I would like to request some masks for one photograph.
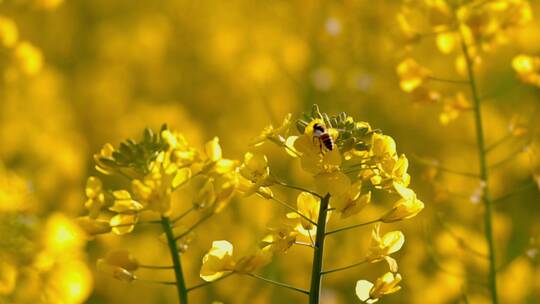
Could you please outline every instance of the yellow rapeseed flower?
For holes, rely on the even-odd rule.
[[[284,119],[281,125],[277,127],[270,125],[265,127],[262,132],[259,136],[252,140],[251,145],[256,147],[262,145],[265,141],[269,140],[278,144],[283,145],[285,142],[285,137],[290,127],[291,123],[292,114],[288,113]]]
[[[409,93],[413,91],[419,87],[423,85],[426,80],[432,73],[426,68],[418,64],[415,60],[411,58],[407,58],[398,64],[396,71],[400,80],[400,86],[403,91]]]
[[[266,155],[258,153],[248,152],[244,156],[244,160],[242,164],[239,168],[239,171],[241,178],[240,184],[242,185],[241,189],[245,196],[248,196],[256,192],[260,192],[262,187],[262,192],[272,195],[270,189],[266,187],[272,184],[270,177],[270,169],[268,165],[268,160]]]
[[[342,158],[337,147],[330,151],[327,151],[318,138],[313,137],[313,126],[316,124],[320,124],[324,126],[324,122],[320,119],[314,119],[306,126],[304,134],[287,139],[287,142],[292,143],[294,150],[301,154],[301,164],[303,169],[310,173],[315,174],[334,171],[342,164]],[[339,132],[336,130],[328,127],[327,131],[334,141],[338,139]]]
[[[26,41],[18,43],[15,49],[15,57],[20,68],[25,74],[30,75],[34,75],[40,71],[42,67],[43,63],[43,56],[40,50],[30,43]]]
[[[540,86],[540,57],[536,56],[532,56],[521,54],[513,58],[512,63],[513,68],[516,72],[518,76],[523,82],[533,85]]]
[[[320,199],[309,193],[305,192],[301,192],[297,198],[297,211],[306,217],[313,222],[317,222],[319,213],[320,205]],[[287,213],[287,218],[291,219],[295,219],[299,220],[299,224],[297,227],[298,232],[306,236],[313,235],[316,233],[316,226],[309,221],[297,214],[297,213]]]
[[[366,261],[373,263],[378,262],[382,260],[386,260],[392,272],[397,272],[397,264],[395,260],[388,255],[396,252],[400,250],[404,243],[404,234],[400,231],[393,231],[385,233],[381,238],[380,231],[380,224],[377,224],[372,232],[371,244],[366,255]]]
[[[0,16],[0,45],[4,47],[9,48],[14,47],[18,40],[18,31],[16,23],[11,19],[6,17]]]
[[[417,215],[424,207],[423,201],[418,200],[414,191],[399,183],[394,182],[393,185],[396,191],[401,197],[394,205],[392,209],[381,218],[381,222],[391,222],[398,221],[411,218]]]
[[[85,191],[86,197],[89,199],[85,202],[85,206],[89,212],[89,217],[93,218],[97,218],[102,208],[105,203],[105,195],[103,191],[103,185],[100,179],[92,176],[90,176],[87,180]]]
[[[371,191],[361,195],[362,182],[358,181],[350,187],[348,191],[343,194],[338,194],[334,196],[331,196],[330,203],[332,207],[336,209],[336,211],[341,213],[341,218],[346,218],[350,216],[358,213],[366,206],[370,203],[371,199]]]
[[[471,109],[471,104],[465,96],[464,92],[458,92],[453,96],[445,99],[444,101],[443,112],[439,116],[439,120],[442,125],[446,125],[457,118],[459,114],[463,112]]]
[[[263,238],[261,242],[263,247],[269,247],[271,251],[278,252],[285,252],[295,243],[298,233],[298,232],[294,230],[294,226],[289,224],[286,222],[281,224],[276,227],[270,227],[268,230],[271,232]]]
[[[109,143],[106,143],[99,152],[93,155],[94,160],[96,164],[95,169],[99,172],[106,175],[110,175],[114,173],[115,172],[113,168],[107,163],[103,160],[101,159],[105,159],[112,160],[112,155],[115,150],[113,146]]]
[[[77,220],[79,225],[88,235],[93,236],[98,234],[102,234],[106,233],[111,232],[111,227],[108,221],[100,220],[92,218],[88,216],[83,216],[85,217],[79,217]]]
[[[132,199],[131,195],[128,191],[124,190],[113,191],[114,202],[112,206],[108,208],[111,211],[118,213],[136,213],[144,209],[143,205],[136,201]]]
[[[270,247],[265,247],[258,250],[253,254],[242,258],[236,263],[234,270],[235,272],[243,274],[250,273],[265,266],[271,262],[273,256],[273,252]]]
[[[214,241],[210,250],[203,258],[202,262],[202,266],[200,270],[200,276],[204,281],[210,282],[220,278],[227,273],[233,271],[236,264],[232,256],[233,254],[233,245],[227,241],[222,240],[220,241]]]
[[[369,304],[377,302],[380,298],[386,295],[397,292],[402,288],[398,285],[402,278],[400,274],[394,274],[391,272],[387,272],[381,277],[376,280],[375,284],[365,280],[361,280],[357,281],[356,288],[356,295],[361,301],[369,303]]]
[[[129,233],[133,230],[135,226],[138,221],[139,217],[138,213],[120,213],[115,215],[110,219],[109,223],[112,228],[113,232],[118,235],[121,235]]]

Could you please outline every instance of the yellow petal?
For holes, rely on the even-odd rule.
[[[396,153],[396,144],[394,140],[389,136],[377,133],[376,132],[373,136],[373,145],[372,150],[374,154],[375,155],[379,157],[385,158],[386,157],[393,157]]]
[[[77,221],[80,227],[86,232],[91,235],[94,235],[107,233],[111,231],[111,228],[108,222],[99,221],[88,217],[81,217],[77,219]]]
[[[419,65],[416,61],[411,58],[407,58],[397,65],[396,71],[400,79],[400,86],[403,91],[408,92],[412,92],[417,88],[422,85],[425,80],[430,74],[431,72],[427,69]]]
[[[222,151],[221,147],[219,143],[219,138],[215,137],[213,139],[206,143],[205,148],[206,154],[208,157],[210,161],[215,161],[213,162],[220,160],[222,157]]]
[[[539,63],[539,59],[537,58],[525,55],[519,55],[515,57],[514,57],[512,61],[512,66],[516,72],[520,73],[521,74],[525,74],[532,73],[538,70]]]
[[[223,276],[227,272],[234,270],[234,262],[232,259],[233,248],[232,244],[227,241],[222,240],[220,241],[214,241],[210,250],[203,258],[202,266],[200,272],[200,276],[204,281],[210,282],[215,280]]]
[[[182,168],[176,172],[176,174],[171,184],[172,188],[177,188],[185,183],[191,178],[192,174],[191,169],[189,168]]]
[[[4,47],[9,48],[14,47],[18,40],[18,32],[17,27],[14,21],[11,19],[4,17],[0,17],[0,44]]]
[[[102,187],[103,187],[102,183],[100,179],[93,176],[90,176],[87,180],[87,182],[85,190],[86,196],[89,198],[93,198],[95,197],[102,192]]]
[[[404,234],[400,231],[393,231],[385,234],[382,238],[382,242],[381,242],[384,247],[387,248],[387,254],[391,254],[396,252],[400,250],[404,243],[405,239]]]
[[[138,220],[138,215],[136,214],[117,214],[111,218],[110,223],[113,232],[118,235],[121,235],[129,233],[133,230]]]
[[[20,67],[23,72],[29,75],[33,75],[40,71],[42,67],[43,63],[43,56],[40,50],[28,42],[21,42],[16,46],[15,51],[15,57]]]
[[[456,33],[450,32],[444,32],[446,33],[441,33],[437,35],[436,39],[436,43],[438,48],[442,53],[447,54],[448,54],[455,50],[456,47],[458,42],[459,36],[456,35]]]
[[[129,192],[125,190],[116,190],[118,191],[113,191],[113,195],[115,199],[120,200],[127,200],[131,199],[131,196]]]
[[[396,191],[403,199],[410,200],[416,197],[416,195],[413,190],[408,188],[400,183],[394,182],[393,184],[394,188]]]
[[[341,172],[333,172],[331,173],[322,173],[315,176],[315,182],[317,187],[318,193],[325,194],[329,193],[333,196],[338,196],[345,195],[351,188],[351,182],[349,177]]]
[[[365,302],[366,301],[370,298],[370,292],[374,284],[366,280],[358,280],[356,284],[355,291],[357,296],[360,300]]]
[[[138,202],[134,200],[128,199],[122,200],[115,200],[113,206],[109,207],[109,210],[119,213],[123,213],[136,212],[140,211],[144,208],[143,205]]]
[[[297,152],[295,148],[295,144],[296,140],[300,137],[296,136],[290,136],[286,139],[285,144],[286,148],[285,149],[286,153],[290,155],[291,156],[297,158],[300,153],[298,150]]]

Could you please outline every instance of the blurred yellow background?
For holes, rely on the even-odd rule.
[[[195,147],[218,135],[226,157],[240,160],[252,139],[268,124],[279,124],[288,112],[297,117],[316,103],[325,112],[335,114],[344,111],[356,119],[369,122],[397,140],[399,152],[409,155],[412,186],[427,208],[413,220],[389,225],[406,233],[405,247],[396,254],[403,279],[401,291],[380,301],[384,303],[463,303],[465,293],[470,303],[490,303],[485,285],[487,262],[475,254],[486,254],[482,220],[483,208],[476,198],[480,185],[475,180],[438,171],[424,163],[426,159],[438,159],[444,166],[463,171],[478,171],[473,115],[465,110],[455,117],[452,109],[434,104],[415,103],[400,89],[396,66],[410,55],[442,77],[458,78],[452,56],[438,51],[434,37],[423,39],[412,49],[401,31],[398,15],[402,8],[402,1],[345,0],[341,1],[218,1],[0,0],[0,303],[175,303],[175,287],[120,282],[96,270],[95,261],[112,249],[126,248],[147,264],[169,264],[168,250],[157,238],[157,229],[143,229],[127,236],[108,235],[89,240],[73,219],[83,214],[86,177],[96,174],[92,157],[106,141],[115,144],[127,138],[139,138],[145,126],[157,130],[163,122],[184,134]],[[490,164],[515,156],[492,171],[492,191],[497,198],[525,185],[525,190],[495,203],[494,227],[497,248],[498,280],[501,303],[540,303],[540,196],[532,178],[538,165],[538,143],[533,130],[538,124],[539,88],[521,83],[512,68],[512,58],[519,53],[540,55],[540,18],[511,35],[511,41],[483,55],[479,75],[488,144],[505,137],[511,125],[529,130],[528,135],[507,140],[489,156]],[[266,225],[284,212],[279,205],[254,197],[247,199],[235,198],[227,208],[203,226],[183,259],[187,282],[199,283],[200,261],[214,240],[230,240],[239,252],[245,252],[264,235]],[[235,276],[189,294],[192,303],[302,303],[305,297],[243,276]],[[261,274],[304,287],[309,286],[312,253],[309,248],[295,247],[263,269]],[[360,303],[354,293],[354,282],[381,272],[382,265],[370,265],[325,277],[323,304]],[[337,266],[352,263],[369,243],[369,228],[347,232],[328,241],[325,264]],[[264,149],[276,174],[287,179],[306,181],[297,163],[287,159],[281,150],[270,146]],[[171,272],[147,272],[151,278],[173,279]],[[533,15],[540,13],[540,3],[531,0]],[[451,84],[439,83],[442,92],[456,90]],[[192,201],[179,195],[173,205]],[[441,118],[441,113],[453,117],[448,122]],[[361,216],[369,219],[371,209]]]

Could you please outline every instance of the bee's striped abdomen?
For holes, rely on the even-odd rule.
[[[333,150],[334,146],[334,144],[333,140],[329,134],[327,133],[323,133],[320,137],[320,139],[325,147],[329,150]]]

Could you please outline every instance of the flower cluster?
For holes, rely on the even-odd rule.
[[[532,56],[521,54],[514,57],[512,61],[512,66],[515,71],[520,79],[525,83],[536,86],[540,86],[540,57],[536,56]]]
[[[198,195],[193,201],[193,208],[202,212],[218,213],[230,201],[238,186],[237,161],[223,158],[218,138],[213,139],[206,143],[204,151],[200,152],[188,145],[184,135],[171,131],[164,125],[157,135],[149,129],[145,130],[143,138],[140,142],[129,140],[122,142],[117,150],[110,144],[106,144],[94,158],[96,162],[96,170],[104,174],[120,176],[128,179],[131,187],[127,189],[105,190],[102,182],[99,178],[92,176],[88,178],[86,189],[88,215],[79,220],[90,234],[99,234],[111,231],[117,234],[125,234],[132,231],[143,213],[148,212],[169,217],[171,210],[171,194],[197,176],[204,181]]]
[[[373,302],[383,295],[397,291],[397,284],[401,278],[397,271],[397,261],[389,255],[399,251],[404,242],[404,236],[399,230],[380,235],[381,224],[412,218],[422,210],[424,205],[409,186],[408,161],[405,155],[397,153],[395,142],[391,137],[371,128],[367,122],[358,122],[344,113],[331,117],[314,106],[312,112],[297,120],[298,135],[289,135],[287,131],[291,122],[290,115],[286,118],[283,125],[278,128],[267,127],[254,142],[257,147],[268,141],[276,144],[284,149],[287,155],[299,160],[303,170],[313,176],[313,182],[317,190],[312,191],[285,183],[270,173],[267,157],[260,152],[249,152],[240,168],[241,177],[249,182],[247,194],[255,193],[266,199],[275,201],[292,210],[276,224],[268,228],[268,232],[261,241],[259,249],[252,255],[239,259],[233,258],[232,245],[226,241],[214,241],[212,249],[204,256],[200,276],[207,281],[214,281],[229,273],[249,273],[269,263],[273,254],[286,252],[292,245],[302,245],[312,247],[316,250],[320,245],[315,240],[332,233],[360,226],[348,227],[331,232],[325,230],[325,224],[332,224],[331,214],[336,214],[342,219],[356,215],[372,202],[372,192],[381,191],[395,195],[396,201],[387,211],[370,223],[380,222],[373,230],[371,244],[364,256],[363,263],[373,263],[384,261],[388,263],[390,272],[372,284],[366,281],[358,281],[364,290],[356,292],[361,300]],[[299,190],[295,207],[275,197],[270,189],[273,185]],[[310,297],[313,297],[317,290],[310,290]],[[327,143],[322,140],[321,127]]]
[[[116,189],[107,189],[106,185],[100,178],[93,176],[88,178],[85,191],[87,200],[84,204],[89,214],[79,218],[79,223],[89,235],[96,235],[111,232],[118,235],[130,234],[138,224],[162,224],[164,232],[161,238],[170,247],[175,269],[180,269],[180,262],[174,256],[185,252],[194,238],[194,231],[197,226],[223,209],[240,189],[241,177],[258,168],[249,165],[252,161],[246,161],[242,168],[237,161],[225,158],[217,137],[208,141],[202,150],[197,150],[188,143],[183,135],[170,129],[164,125],[157,134],[146,128],[141,141],[127,140],[115,148],[110,144],[106,144],[94,157],[97,171],[109,176],[120,178],[128,187]],[[98,268],[121,280],[130,281],[139,279],[134,272],[139,268],[138,263],[128,252],[123,250],[109,253],[107,257],[98,261]],[[173,206],[174,191],[192,184],[196,192],[189,206]],[[183,221],[187,215],[194,212],[199,213],[199,219],[193,224]],[[177,209],[183,210],[181,214],[173,216]],[[250,181],[257,178],[253,172]]]
[[[531,21],[532,17],[530,5],[527,0],[465,1],[456,6],[448,1],[405,1],[398,16],[398,21],[402,30],[410,42],[416,42],[428,37],[435,37],[435,42],[438,49],[443,55],[454,55],[456,74],[462,77],[467,75],[467,65],[465,57],[461,52],[463,45],[467,46],[473,66],[482,62],[481,52],[490,51],[499,45],[506,43],[510,35],[517,29]],[[431,70],[423,66],[411,57],[407,57],[398,64],[396,70],[397,74],[400,79],[400,87],[404,92],[409,94],[414,102],[428,104],[441,104],[442,110],[439,119],[441,124],[445,125],[456,119],[460,113],[471,109],[471,103],[462,91],[450,94],[442,92],[432,83],[437,82],[463,83],[467,85],[468,80],[437,78]],[[520,77],[530,83],[534,83],[534,73],[536,69],[532,57],[519,57],[514,60],[513,64]]]

